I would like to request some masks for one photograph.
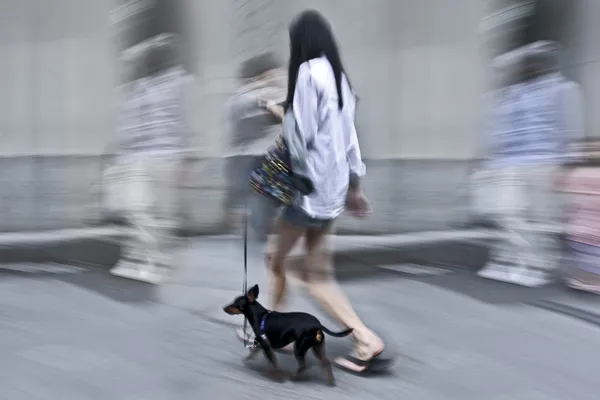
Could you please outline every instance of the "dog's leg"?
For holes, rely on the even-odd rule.
[[[283,381],[283,375],[280,371],[278,361],[272,348],[267,342],[257,337],[257,341],[258,341],[266,357],[271,364],[271,369],[270,374],[272,375],[273,379],[279,382]]]
[[[298,363],[298,368],[295,374],[290,378],[293,380],[298,380],[302,376],[306,369],[306,363],[305,356],[308,349],[304,340],[296,341],[294,349],[294,355]]]
[[[313,346],[313,351],[314,353],[321,363],[322,367],[327,371],[327,382],[329,386],[335,386],[335,376],[334,378],[331,362],[326,358],[325,352],[324,339],[321,342]]]
[[[243,359],[244,362],[247,362],[253,360],[257,354],[261,351],[261,349],[260,347],[256,347],[251,349],[249,354],[245,357]]]

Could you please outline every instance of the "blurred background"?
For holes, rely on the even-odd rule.
[[[600,292],[600,124],[600,23],[599,0],[0,0],[0,367],[0,399],[198,399],[198,393],[225,399],[255,398],[257,389],[265,399],[324,399],[505,400],[598,399],[598,376],[600,308]],[[231,196],[233,157],[248,156],[232,144],[235,130],[230,101],[258,80],[256,72],[241,76],[251,57],[271,51],[285,66],[288,56],[288,25],[297,14],[312,7],[322,12],[331,23],[358,98],[356,125],[367,172],[362,184],[375,212],[364,220],[341,216],[331,237],[336,276],[366,324],[383,338],[388,353],[399,360],[386,376],[360,379],[336,371],[340,387],[325,393],[318,382],[274,384],[259,375],[267,364],[244,365],[238,360],[245,350],[233,331],[243,322],[223,313],[223,306],[241,293],[244,256],[238,227],[226,226]],[[172,110],[179,83],[190,89],[185,100],[189,137],[181,176],[162,179],[165,187],[149,189],[147,175],[175,172],[158,162],[144,171],[136,157],[123,177],[134,206],[128,231],[109,209],[107,172],[114,164],[118,128],[143,138],[148,124],[123,123],[119,115],[154,117],[154,133],[178,125],[177,117],[165,124],[160,113],[146,111],[140,102]],[[187,74],[168,68],[139,80],[142,63],[164,33],[177,35],[178,62]],[[159,226],[153,196],[171,183],[176,182],[175,206],[182,240],[170,236],[172,225]],[[260,283],[262,300],[268,296],[263,243],[252,242],[248,256],[249,284]],[[261,77],[277,89],[249,102],[251,111],[281,128],[258,102],[279,97],[279,73]],[[336,322],[294,289],[288,308],[311,312],[333,329]],[[340,355],[350,351],[350,340],[330,340],[327,352]],[[557,112],[554,93],[570,95],[568,112]],[[297,367],[292,357],[281,355],[284,371]],[[140,197],[147,215],[135,215]],[[492,172],[480,186],[477,172]],[[573,207],[561,209],[564,193]]]
[[[100,210],[89,189],[102,170],[106,145],[115,135],[116,86],[126,80],[127,65],[122,53],[160,32],[176,32],[182,39],[186,69],[195,75],[192,122],[194,159],[189,177],[181,188],[181,213],[187,216],[187,229],[196,232],[218,232],[225,182],[222,156],[227,153],[229,131],[222,107],[236,88],[236,70],[246,57],[264,49],[274,49],[284,61],[287,57],[287,25],[296,12],[313,7],[323,12],[331,21],[341,46],[346,65],[361,100],[357,120],[363,153],[369,171],[365,185],[376,212],[366,221],[343,220],[338,228],[345,232],[394,233],[444,229],[468,224],[469,161],[476,156],[474,147],[482,129],[480,98],[488,83],[490,61],[497,55],[538,39],[554,39],[563,44],[563,67],[566,74],[583,85],[587,107],[593,110],[600,94],[597,75],[596,16],[600,5],[590,0],[490,1],[394,0],[345,0],[343,13],[339,1],[199,0],[54,0],[1,1],[3,61],[0,79],[2,98],[0,133],[2,140],[0,200],[0,231],[21,231],[81,227],[100,218]],[[595,113],[587,113],[587,135],[594,135]]]

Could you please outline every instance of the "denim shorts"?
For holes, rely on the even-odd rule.
[[[298,207],[292,206],[287,206],[282,209],[281,215],[281,219],[286,222],[296,227],[305,229],[316,230],[322,230],[328,227],[333,221],[333,219],[321,219],[313,218],[307,215],[303,210]]]

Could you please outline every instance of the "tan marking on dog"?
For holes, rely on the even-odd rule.
[[[316,338],[317,342],[322,342],[323,338],[323,333],[320,329],[318,332],[317,330]]]

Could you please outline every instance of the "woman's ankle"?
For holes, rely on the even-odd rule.
[[[353,335],[356,342],[356,350],[359,355],[371,356],[383,350],[384,344],[383,340],[373,332],[369,330],[363,332],[357,332]]]

